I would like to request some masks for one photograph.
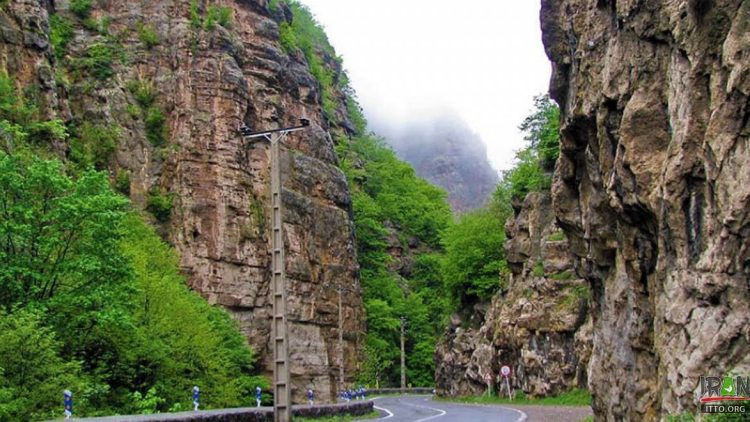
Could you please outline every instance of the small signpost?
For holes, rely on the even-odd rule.
[[[509,382],[509,378],[511,375],[511,369],[508,365],[504,365],[501,367],[500,374],[503,379],[504,379],[507,390],[508,395],[510,400],[512,400],[512,395],[510,386]]]
[[[194,407],[194,411],[198,411],[200,403],[200,390],[198,386],[194,386],[192,392],[193,403]]]
[[[485,374],[484,378],[487,385],[487,395],[491,397],[492,395],[492,376],[489,372]]]
[[[73,402],[72,393],[71,391],[66,389],[63,393],[64,403],[64,409],[65,419],[69,419],[72,415],[73,409]]]

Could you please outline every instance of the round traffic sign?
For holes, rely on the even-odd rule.
[[[509,366],[505,365],[503,366],[502,366],[500,371],[502,376],[507,378],[511,373],[511,370]]]

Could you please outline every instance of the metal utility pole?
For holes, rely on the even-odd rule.
[[[272,281],[271,285],[272,305],[272,325],[271,334],[273,354],[273,363],[274,422],[288,422],[292,420],[291,391],[287,322],[287,295],[285,277],[282,194],[283,190],[281,175],[280,150],[281,141],[289,133],[304,129],[309,126],[309,119],[300,119],[300,126],[258,132],[254,132],[243,124],[239,129],[242,135],[246,139],[264,138],[271,143],[271,196],[272,218]]]
[[[338,292],[338,319],[339,350],[339,372],[340,386],[339,391],[343,391],[345,387],[344,368],[344,354],[343,331],[343,319],[342,296],[342,289],[340,286],[337,288]]]
[[[400,327],[400,338],[401,360],[401,386],[402,394],[405,390],[406,386],[405,357],[405,338],[404,334],[405,330],[405,322],[406,318],[402,316],[400,319],[401,324]]]

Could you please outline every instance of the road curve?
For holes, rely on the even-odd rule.
[[[376,410],[380,411],[381,418],[372,420],[381,420],[387,422],[425,422],[429,421],[442,422],[522,422],[526,420],[526,416],[522,411],[499,406],[486,406],[466,405],[433,401],[431,396],[395,396],[376,398],[374,405]]]

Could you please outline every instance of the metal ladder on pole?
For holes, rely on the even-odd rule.
[[[288,342],[286,306],[287,300],[285,277],[284,245],[282,213],[282,187],[280,163],[280,136],[275,133],[271,140],[272,194],[272,314],[272,336],[274,367],[274,422],[286,422],[291,420],[291,397],[290,374],[288,363]]]
[[[274,422],[288,422],[292,420],[291,382],[289,363],[289,350],[287,326],[287,296],[285,276],[285,271],[282,198],[283,186],[281,166],[281,146],[283,138],[289,133],[307,129],[310,125],[310,121],[302,117],[298,126],[254,132],[243,123],[239,128],[240,135],[247,140],[263,138],[271,143],[271,167],[272,257],[272,270],[271,291],[272,309],[271,342],[273,350],[273,372]]]

